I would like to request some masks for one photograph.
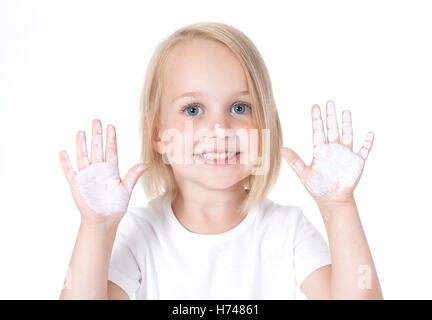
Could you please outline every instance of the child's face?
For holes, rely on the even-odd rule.
[[[209,188],[223,189],[231,187],[250,175],[257,158],[255,149],[258,142],[258,131],[249,129],[258,129],[252,114],[246,77],[240,63],[232,52],[221,44],[206,40],[192,40],[180,44],[171,51],[165,65],[162,94],[160,119],[156,149],[160,153],[167,152],[167,156],[177,179],[193,181]],[[227,152],[238,153],[232,158],[221,160],[211,159],[215,155],[207,154],[208,159],[201,157],[203,151],[222,154]],[[196,96],[180,96],[189,92],[199,92]],[[168,138],[163,138],[165,133]]]

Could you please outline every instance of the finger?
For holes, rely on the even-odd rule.
[[[302,179],[304,170],[306,166],[303,160],[298,156],[296,152],[291,149],[285,147],[280,149],[281,154],[295,172],[300,179]]]
[[[374,138],[374,133],[370,132],[369,132],[366,137],[363,145],[357,154],[365,160],[366,160],[373,144]]]
[[[87,150],[85,132],[83,131],[78,131],[77,135],[76,136],[76,150],[77,156],[78,170],[80,171],[86,168],[89,164],[89,160]]]
[[[125,177],[122,182],[123,185],[127,187],[131,193],[138,180],[146,169],[149,168],[144,164],[138,164],[134,166],[127,172],[127,173]]]
[[[330,143],[339,143],[339,133],[337,120],[335,104],[332,100],[329,100],[326,105],[326,115],[327,137],[327,142]]]
[[[110,163],[116,164],[118,163],[117,148],[117,143],[115,127],[111,124],[110,123],[107,127],[106,142],[106,149],[105,147],[106,152],[105,157],[106,161]]]
[[[92,121],[92,140],[91,161],[94,162],[99,162],[103,161],[103,144],[102,129],[102,125],[100,120],[96,119]]]
[[[352,151],[353,145],[353,134],[352,125],[351,112],[348,110],[344,110],[342,114],[342,144],[351,149]]]
[[[320,109],[319,105],[314,105],[312,108],[312,117],[313,137],[313,143],[314,147],[325,144],[325,137],[323,123]]]
[[[67,154],[66,151],[61,151],[59,155],[60,161],[60,163],[66,178],[70,186],[71,185],[72,185],[74,181],[76,174],[75,170],[72,167]]]

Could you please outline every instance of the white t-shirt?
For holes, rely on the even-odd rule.
[[[132,299],[135,293],[135,299],[296,299],[296,290],[307,276],[315,270],[331,263],[330,250],[324,238],[304,215],[299,207],[294,206],[280,205],[266,198],[248,213],[244,219],[231,230],[217,234],[200,234],[191,232],[182,225],[173,213],[171,204],[166,196],[160,196],[149,201],[145,207],[129,208],[119,225],[114,243],[107,279],[119,285]]]

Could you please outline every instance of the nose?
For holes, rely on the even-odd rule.
[[[216,122],[213,126],[212,131],[212,137],[214,138],[221,139],[225,139],[226,137],[230,138],[234,138],[236,137],[236,133],[233,127],[229,125],[220,122]]]
[[[225,148],[236,148],[236,137],[235,130],[229,125],[225,124],[221,122],[217,122],[213,124],[212,136],[210,139],[212,142],[212,147],[214,147],[218,149],[219,150],[225,150]]]
[[[230,118],[223,114],[213,114],[212,116],[207,118],[200,124],[200,128],[196,131],[194,136],[196,140],[201,142],[204,149],[213,149],[211,148],[224,149],[228,145],[230,146],[236,143],[236,136],[235,125]]]
[[[201,127],[194,133],[194,138],[197,142],[195,154],[201,153],[205,150],[216,150],[219,152],[223,152],[227,150],[238,150],[239,147],[237,139],[236,126],[232,120],[226,117],[222,116],[220,117],[209,117],[202,123],[200,123]]]
[[[228,134],[229,136],[229,128],[227,128],[227,126],[219,124],[220,123],[215,123],[214,126],[214,131],[215,137],[220,138],[225,138]]]
[[[226,116],[222,114],[208,119],[209,121],[207,124],[209,129],[212,131],[212,137],[222,139],[226,137],[234,136],[233,131],[234,131],[231,124],[230,120]]]

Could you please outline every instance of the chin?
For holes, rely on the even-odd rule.
[[[232,173],[230,174],[221,174],[222,173],[212,173],[200,174],[194,177],[193,180],[206,187],[210,189],[215,189],[219,190],[228,189],[233,187],[242,182],[248,175],[236,175]]]
[[[199,184],[207,188],[221,190],[231,188],[237,184],[241,183],[246,178],[250,175],[252,169],[248,166],[223,167],[217,167],[202,165],[195,165],[192,167],[180,166],[174,167],[175,174],[183,179]]]

